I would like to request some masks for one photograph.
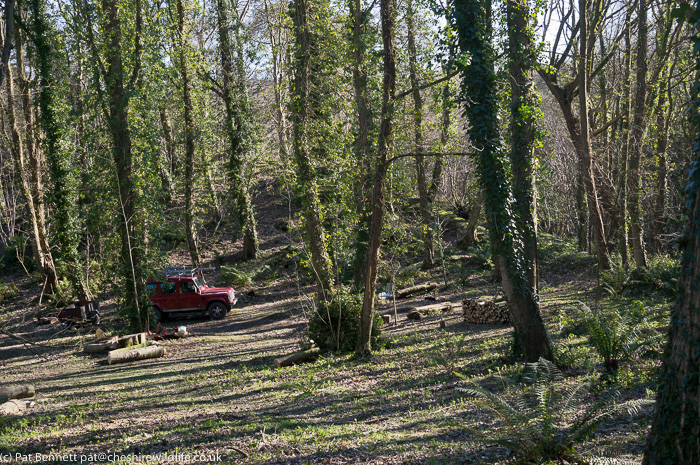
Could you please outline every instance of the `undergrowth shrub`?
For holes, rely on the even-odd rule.
[[[680,272],[680,264],[679,260],[661,256],[656,256],[651,259],[647,268],[639,270],[639,281],[652,290],[661,292],[670,297],[674,296],[676,292],[678,279]]]
[[[576,452],[576,446],[585,441],[610,417],[624,409],[634,413],[647,401],[633,401],[615,406],[615,399],[620,396],[618,391],[610,391],[589,407],[584,402],[579,408],[576,402],[590,390],[588,383],[565,384],[563,375],[552,362],[542,359],[537,362],[526,365],[525,382],[518,398],[512,403],[472,382],[461,391],[475,398],[480,405],[493,413],[502,420],[505,427],[494,434],[475,427],[471,432],[477,437],[483,438],[480,442],[497,444],[509,448],[515,455],[515,463],[526,464],[568,463],[573,464],[588,463]]]
[[[355,349],[362,305],[362,296],[358,294],[353,294],[343,290],[339,292],[328,302],[317,302],[316,307],[311,313],[309,321],[309,336],[321,349],[334,351],[338,349],[342,352],[349,352]],[[383,322],[379,314],[375,312],[371,336],[371,348],[380,349],[384,347],[386,342],[382,335],[382,326]]]
[[[17,287],[13,284],[5,283],[0,283],[0,303],[11,300],[15,298],[19,295],[19,291]]]
[[[232,265],[222,265],[219,270],[219,279],[221,283],[228,286],[243,287],[250,285],[253,281],[253,274],[240,269]]]

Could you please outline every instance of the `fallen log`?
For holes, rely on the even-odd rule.
[[[314,347],[307,350],[303,350],[292,354],[288,356],[275,359],[274,362],[276,367],[283,367],[290,366],[296,363],[318,356],[320,354],[320,350],[318,347]]]
[[[463,314],[465,322],[475,324],[511,324],[509,308],[505,302],[482,301],[468,300],[463,300]]]
[[[119,348],[119,339],[116,335],[114,337],[97,341],[93,343],[86,343],[83,347],[85,353],[105,353]]]
[[[456,306],[451,302],[441,302],[439,303],[433,304],[417,307],[410,307],[409,310],[419,312],[426,316],[439,314],[440,313],[445,313],[450,311]]]
[[[118,342],[119,348],[125,348],[141,344],[145,344],[147,340],[147,335],[146,331],[141,333],[137,333],[119,337]]]
[[[165,355],[166,353],[165,349],[160,346],[146,346],[141,348],[133,349],[117,350],[109,352],[107,359],[109,364],[123,363],[154,358],[159,358]]]
[[[437,283],[426,283],[402,289],[396,291],[396,298],[405,298],[417,294],[429,292],[437,288]]]
[[[21,400],[11,400],[1,404],[0,407],[0,415],[4,415],[17,414],[25,410],[26,410],[26,405],[25,401]]]
[[[41,326],[48,325],[58,324],[60,322],[58,318],[56,317],[37,317],[37,325]]]
[[[26,384],[24,385],[15,385],[3,387],[0,387],[0,403],[4,403],[12,399],[20,399],[34,397],[35,395],[35,389],[33,385]]]

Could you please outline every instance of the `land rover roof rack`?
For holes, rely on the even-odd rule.
[[[166,270],[162,270],[162,273],[169,277],[172,276],[185,276],[189,277],[197,275],[204,271],[212,271],[216,269],[213,267],[198,267],[176,266],[171,266],[166,268]]]

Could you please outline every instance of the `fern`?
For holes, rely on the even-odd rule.
[[[252,274],[239,269],[234,266],[225,265],[220,267],[219,274],[220,281],[224,284],[239,287],[244,287],[252,284],[253,280]]]
[[[627,356],[632,352],[636,333],[628,317],[620,312],[619,304],[608,305],[598,310],[593,310],[581,302],[579,310],[587,330],[589,342],[603,359],[606,372],[611,373],[616,372],[619,366],[619,361],[622,357]]]
[[[562,374],[552,362],[540,358],[538,362],[526,365],[526,378],[532,387],[524,389],[521,395],[514,401],[510,402],[472,382],[463,392],[477,399],[480,405],[495,414],[505,424],[505,429],[496,438],[476,429],[475,434],[483,437],[487,443],[494,443],[508,448],[514,453],[519,463],[545,464],[551,462],[559,463],[582,464],[590,463],[576,453],[576,446],[585,441],[611,416],[625,408],[634,413],[643,401],[634,401],[618,405],[614,401],[620,394],[616,391],[611,391],[595,404],[585,410],[576,408],[576,400],[582,397],[590,387],[584,383],[578,383],[572,386],[564,385]]]

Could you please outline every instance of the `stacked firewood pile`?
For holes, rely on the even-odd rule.
[[[511,321],[508,307],[505,302],[481,301],[472,300],[468,299],[463,301],[463,313],[465,322],[473,324],[510,324]]]

